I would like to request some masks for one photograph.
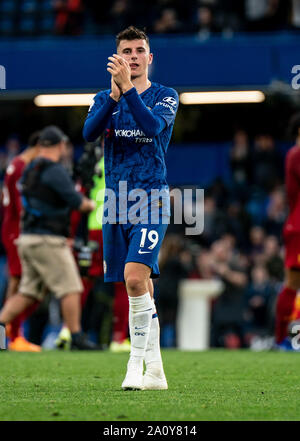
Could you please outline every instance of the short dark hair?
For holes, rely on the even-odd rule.
[[[28,148],[32,148],[37,146],[39,144],[39,140],[41,133],[40,131],[35,131],[29,136],[28,143]]]
[[[51,147],[56,145],[63,141],[66,142],[68,141],[68,138],[60,128],[52,125],[53,126],[48,126],[44,128],[41,132],[39,139],[39,144],[44,147]]]
[[[124,30],[118,33],[116,37],[116,46],[118,47],[120,43],[121,40],[129,40],[129,41],[137,39],[141,39],[145,40],[149,47],[149,39],[145,31],[145,29],[141,30],[133,26],[129,26]]]
[[[290,118],[288,126],[288,136],[292,139],[294,139],[298,136],[300,127],[300,112],[299,112],[295,114]]]

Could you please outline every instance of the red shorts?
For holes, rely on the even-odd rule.
[[[284,233],[285,257],[285,267],[291,269],[295,268],[296,269],[300,270],[300,233],[296,233],[295,232],[291,233]]]
[[[8,267],[8,271],[10,276],[13,277],[21,277],[22,272],[21,263],[18,254],[17,248],[14,242],[12,241],[3,241],[3,244],[5,248],[6,252]]]
[[[101,276],[104,274],[103,269],[103,239],[102,230],[91,230],[89,231],[89,235],[88,237],[89,241],[93,241],[97,242],[98,246],[97,250],[93,252],[91,265],[89,269],[89,273],[87,273],[91,276]]]

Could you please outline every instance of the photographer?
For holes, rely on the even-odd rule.
[[[95,207],[94,202],[76,192],[72,181],[68,174],[59,162],[65,152],[67,138],[59,128],[54,126],[48,126],[42,131],[39,142],[40,146],[40,152],[38,156],[25,170],[21,181],[22,187],[22,196],[24,209],[21,235],[18,242],[18,248],[23,269],[19,292],[7,301],[0,313],[0,334],[3,338],[0,342],[0,348],[5,348],[4,330],[6,324],[10,323],[15,317],[41,297],[40,285],[43,284],[60,299],[63,318],[66,325],[70,330],[72,339],[71,349],[99,349],[96,345],[88,340],[81,330],[80,318],[81,312],[79,295],[82,290],[82,285],[72,253],[67,243],[67,238],[69,234],[70,209],[78,209],[83,212],[91,212]]]
[[[73,253],[80,273],[83,289],[81,296],[82,320],[82,326],[87,333],[93,332],[96,341],[100,340],[99,336],[100,334],[99,324],[102,322],[103,308],[106,312],[106,302],[110,303],[111,296],[104,287],[103,280],[103,263],[102,252],[103,248],[102,235],[102,222],[101,224],[104,200],[105,179],[104,174],[104,163],[103,150],[101,146],[101,140],[98,142],[85,144],[83,153],[73,169],[73,179],[75,182],[76,188],[81,194],[88,195],[95,205],[94,209],[88,213],[83,213],[77,210],[73,210],[71,214],[71,237],[73,240]],[[69,345],[71,337],[70,332],[64,323],[55,342],[57,349],[67,349]],[[101,343],[108,343],[101,340]],[[103,191],[100,195],[98,191]]]
[[[102,219],[104,202],[105,184],[104,155],[103,157],[104,139],[102,135],[95,142],[86,144],[83,153],[75,167],[74,178],[77,188],[84,194],[88,195],[94,201],[96,206],[94,210],[88,214],[81,214],[73,211],[71,221],[72,237],[75,237],[74,246],[74,253],[82,279],[84,289],[81,296],[82,316],[82,323],[83,329],[93,335],[94,339],[104,347],[109,345],[110,350],[114,352],[130,352],[130,344],[128,340],[128,297],[124,285],[119,283],[104,283],[103,252]],[[56,347],[63,349],[68,347],[70,336],[67,328],[63,327],[56,341]]]

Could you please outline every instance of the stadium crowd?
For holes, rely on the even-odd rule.
[[[178,287],[180,280],[187,278],[212,280],[221,279],[225,287],[223,293],[212,302],[211,346],[233,348],[242,347],[261,348],[269,342],[274,333],[274,322],[275,302],[284,278],[282,236],[282,229],[287,213],[286,199],[283,182],[284,174],[284,158],[277,148],[274,139],[268,134],[258,134],[252,142],[245,131],[239,129],[234,136],[230,153],[231,180],[229,184],[218,179],[205,189],[204,214],[204,232],[196,236],[185,236],[185,225],[178,225],[171,221],[160,254],[161,277],[154,283],[157,294],[157,305],[161,320],[161,341],[163,347],[173,347],[177,345],[176,334],[176,323],[179,295]],[[86,331],[107,333],[105,339],[109,343],[110,336],[111,306],[111,297],[108,293],[104,299],[91,298],[82,314]],[[21,150],[17,136],[8,139],[5,152],[1,155],[0,174],[2,180],[8,162]],[[71,171],[73,167],[72,146],[69,155],[64,165]],[[48,304],[41,311],[44,322],[49,321]],[[5,272],[2,268],[2,289]],[[102,325],[101,320],[105,320],[104,331]]]
[[[87,0],[3,0],[0,4],[0,35],[5,36],[36,35],[82,35],[113,34],[133,23],[139,27],[146,27],[148,32],[152,34],[193,34],[205,39],[217,33],[228,37],[235,32],[260,32],[269,31],[300,30],[300,0],[190,0],[183,2],[179,0],[103,0],[99,2]]]
[[[220,279],[226,284],[223,294],[212,302],[212,325],[211,346],[248,347],[258,348],[270,344],[274,329],[275,302],[284,277],[282,238],[282,228],[287,215],[285,192],[283,183],[284,173],[284,158],[275,147],[274,139],[268,134],[258,134],[251,144],[245,131],[239,130],[235,134],[230,153],[230,160],[232,176],[231,182],[226,184],[218,179],[205,191],[204,214],[204,232],[198,236],[184,236],[184,226],[170,225],[161,255],[162,275],[158,283],[160,313],[163,330],[165,320],[167,324],[168,338],[175,343],[175,328],[169,324],[175,323],[178,301],[173,294],[181,278]],[[172,280],[171,274],[177,274],[177,280]],[[169,307],[170,302],[174,306],[171,312]]]

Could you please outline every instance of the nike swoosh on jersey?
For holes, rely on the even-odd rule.
[[[151,253],[151,251],[145,251],[139,250],[138,253],[140,254]]]
[[[120,112],[118,111],[114,112],[111,114],[114,115]]]

